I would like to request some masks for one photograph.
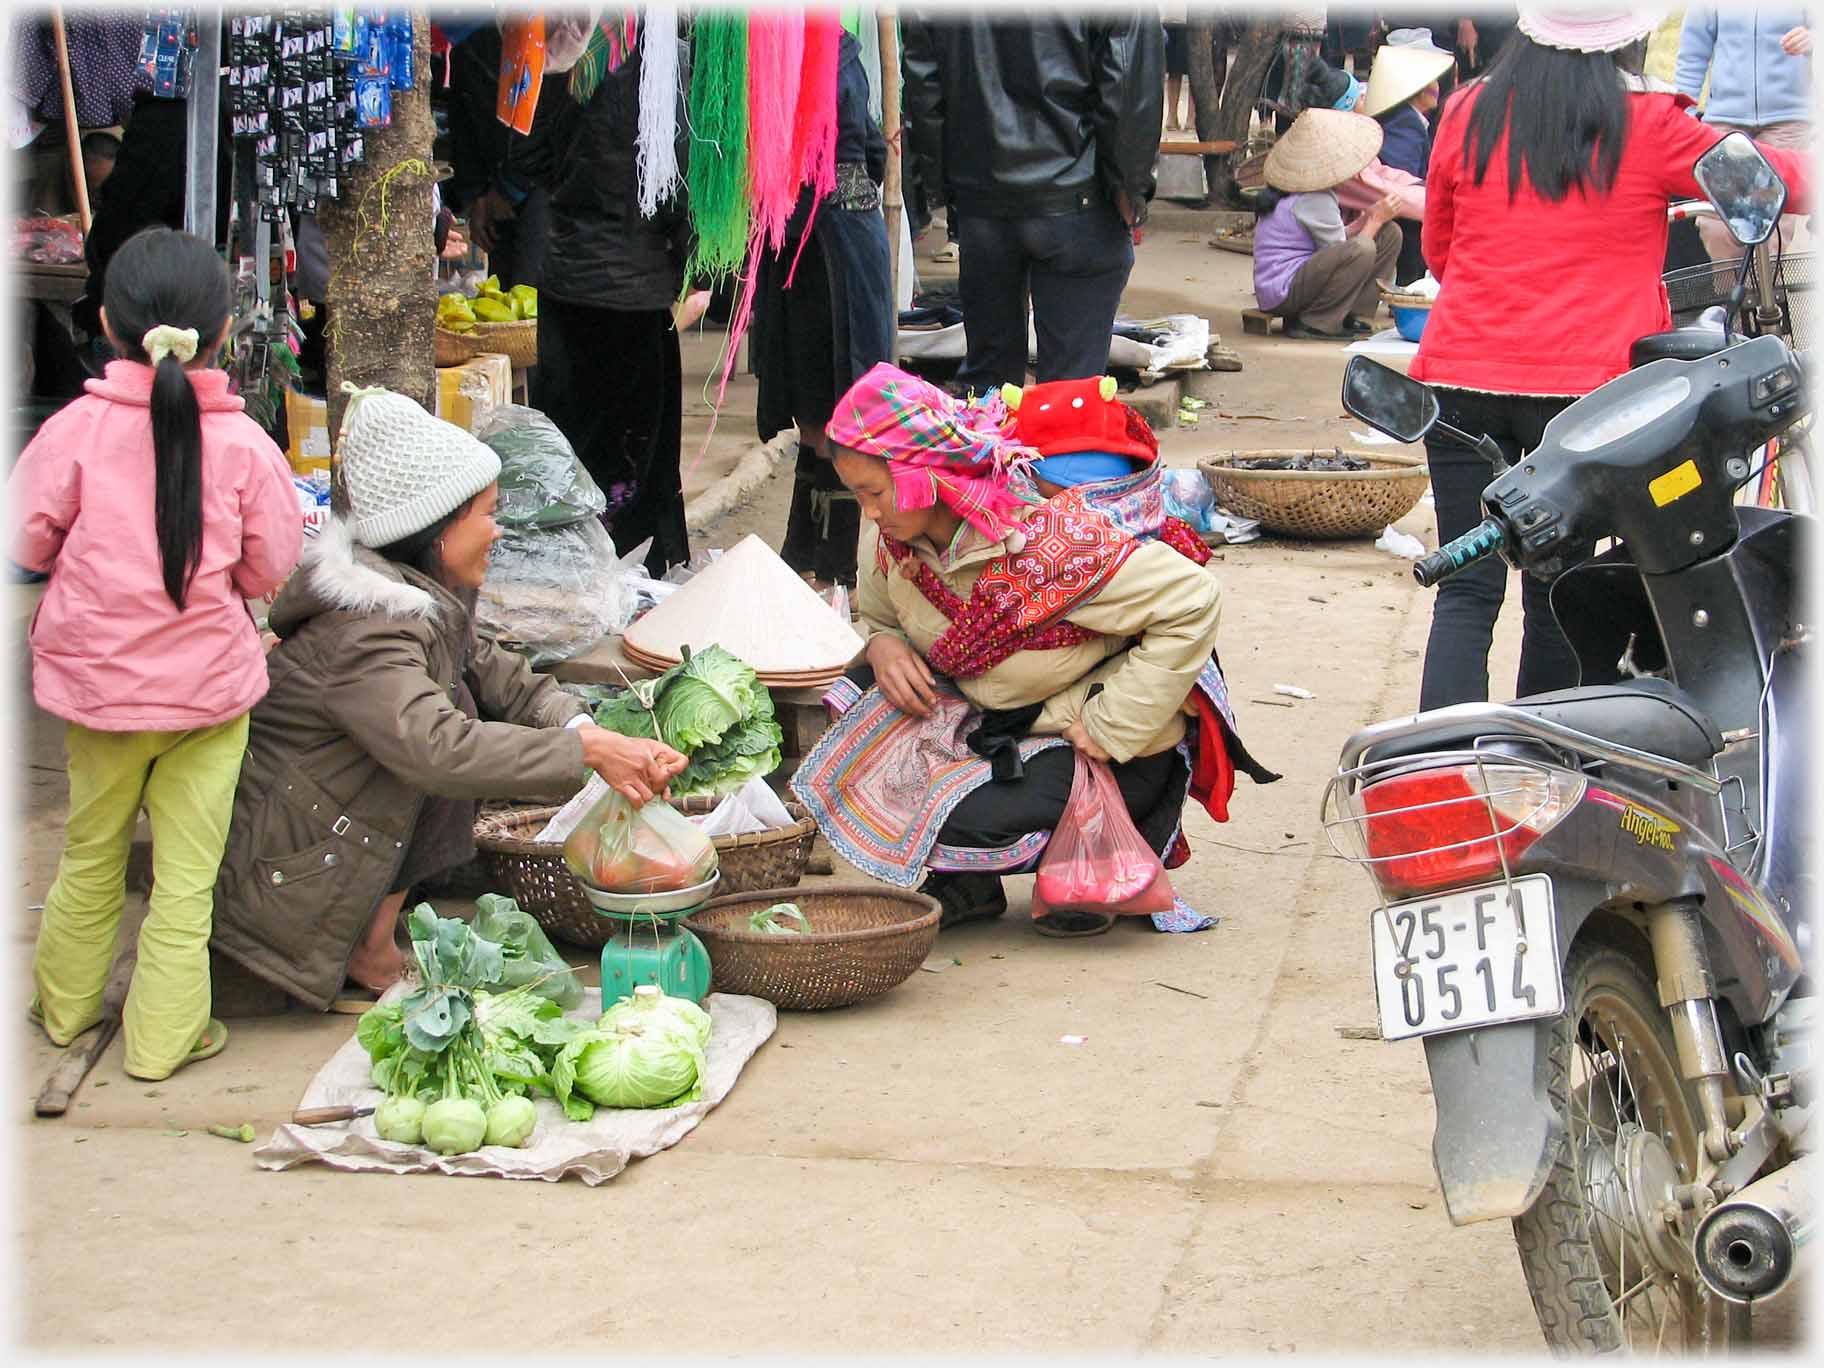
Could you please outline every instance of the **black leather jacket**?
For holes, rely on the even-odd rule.
[[[1163,118],[1164,31],[1155,6],[1138,3],[1119,15],[1064,13],[1053,15],[903,18],[905,98],[914,150],[942,157],[946,200],[962,213],[995,217],[1043,216],[1071,212],[1126,192],[1138,220],[1155,186],[1153,171]]]

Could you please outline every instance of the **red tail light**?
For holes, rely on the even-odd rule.
[[[1510,864],[1579,802],[1584,785],[1579,777],[1521,765],[1472,764],[1421,770],[1380,779],[1359,792],[1363,850],[1384,892],[1392,898],[1481,882],[1500,872],[1504,858]]]

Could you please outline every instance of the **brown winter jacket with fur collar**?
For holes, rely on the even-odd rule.
[[[453,595],[426,577],[355,545],[338,520],[307,545],[298,570],[274,604],[269,623],[281,640],[268,657],[270,689],[254,711],[226,849],[215,892],[213,947],[318,1010],[327,1008],[341,990],[352,948],[398,874],[425,796],[567,800],[586,778],[581,741],[566,725],[585,705],[473,630],[469,612]],[[459,676],[465,676],[481,720],[468,717],[454,702]]]

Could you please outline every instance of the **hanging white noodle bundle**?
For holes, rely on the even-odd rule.
[[[649,5],[640,39],[642,44],[637,145],[638,188],[640,215],[649,218],[655,215],[660,203],[677,189],[681,181],[676,152],[679,57],[678,17],[675,5]]]

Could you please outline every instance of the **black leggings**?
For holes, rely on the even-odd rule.
[[[1508,581],[1508,565],[1493,557],[1447,579],[1437,589],[1425,659],[1419,705],[1421,710],[1490,699],[1488,656]],[[1473,436],[1485,433],[1496,440],[1511,463],[1538,446],[1545,424],[1573,401],[1569,398],[1507,395],[1438,388],[1443,421]],[[1529,574],[1522,576],[1523,636],[1515,698],[1577,685],[1579,664],[1550,610],[1550,584]],[[1479,495],[1495,475],[1490,463],[1474,451],[1434,432],[1425,443],[1441,543],[1463,534],[1483,519]]]
[[[994,849],[1007,846],[1034,831],[1055,831],[1068,803],[1075,775],[1075,750],[1069,747],[1056,747],[1025,760],[1023,777],[1008,783],[987,783],[971,792],[954,809],[940,831],[939,840],[946,845],[978,849]],[[1174,749],[1110,767],[1135,824],[1156,848],[1164,840],[1152,841],[1147,822],[1172,795],[1173,780],[1182,763]]]

